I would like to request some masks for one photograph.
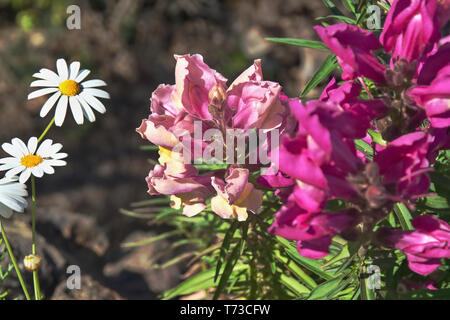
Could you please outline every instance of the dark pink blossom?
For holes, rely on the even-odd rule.
[[[384,228],[377,231],[377,239],[383,245],[396,248],[403,251],[407,257],[410,269],[418,274],[425,275],[429,274],[438,268],[441,264],[440,258],[450,258],[450,226],[444,221],[430,215],[417,216],[412,220],[412,224],[415,229],[414,231],[404,231]]]
[[[395,0],[392,4],[385,22],[383,30],[380,36],[380,40],[387,52],[392,54],[393,61],[403,58],[410,62],[419,58],[432,48],[435,42],[437,42],[440,36],[439,26],[437,16],[437,0]]]
[[[377,50],[380,44],[376,36],[368,31],[356,26],[342,23],[325,27],[318,26],[314,27],[319,36],[331,51],[336,54],[338,62],[343,70],[342,78],[345,80],[351,80],[361,76],[369,78],[382,85],[385,81],[384,74],[386,67],[377,60],[372,51]]]

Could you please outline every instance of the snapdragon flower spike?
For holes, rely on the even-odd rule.
[[[11,217],[14,211],[19,212],[23,212],[27,205],[27,200],[24,198],[28,196],[28,193],[24,184],[17,182],[18,178],[15,176],[8,178],[7,177],[0,179],[0,216],[7,218]]]
[[[106,108],[98,98],[110,99],[109,93],[96,87],[107,86],[104,81],[99,79],[82,81],[89,75],[90,71],[86,69],[80,70],[80,62],[76,61],[72,62],[69,67],[64,59],[58,59],[56,63],[57,73],[45,68],[41,69],[38,73],[33,74],[33,77],[40,78],[31,83],[30,87],[45,87],[29,94],[28,99],[40,97],[48,94],[52,94],[42,107],[40,113],[40,117],[45,117],[56,103],[55,118],[55,124],[60,127],[64,122],[68,105],[70,106],[73,116],[77,124],[83,124],[85,117],[91,122],[94,122],[96,118],[93,109],[102,114],[106,112]]]
[[[424,215],[416,217],[412,220],[412,224],[415,229],[414,231],[405,231],[383,228],[376,232],[376,238],[380,244],[389,247],[394,247],[403,251],[407,258],[409,267],[413,271],[422,275],[427,275],[440,267],[442,258],[450,258],[450,226],[444,221],[430,215]]]
[[[65,166],[66,162],[63,159],[67,157],[67,153],[59,153],[63,146],[59,143],[53,144],[52,140],[48,139],[44,140],[38,147],[38,139],[35,137],[31,137],[26,145],[21,139],[13,138],[10,143],[2,143],[2,149],[12,157],[0,158],[0,171],[4,171],[7,170],[6,177],[10,178],[16,175],[20,174],[19,179],[19,183],[25,183],[30,177],[32,175],[38,178],[42,177],[44,174],[52,174],[55,172],[53,167],[58,166]]]
[[[392,54],[392,61],[394,62],[404,57],[409,62],[418,59],[432,49],[433,46],[440,37],[440,28],[437,15],[438,9],[438,2],[434,0],[395,0],[392,4],[391,8],[388,13],[383,30],[380,36],[380,40],[387,52]]]

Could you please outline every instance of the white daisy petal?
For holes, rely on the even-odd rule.
[[[57,91],[45,102],[41,109],[40,114],[41,117],[45,117],[52,108],[58,99],[61,95],[61,91]]]
[[[82,108],[76,96],[72,96],[69,98],[69,102],[72,113],[76,123],[80,125],[83,124],[84,120]]]
[[[38,142],[36,141],[38,140],[37,137],[31,137],[28,141],[27,148],[30,154],[34,154],[36,150]]]
[[[0,171],[3,171],[8,170],[12,168],[17,167],[18,164],[16,163],[8,163],[0,165]]]
[[[49,164],[48,165],[47,161],[44,161],[41,165],[42,168],[45,174],[54,174],[55,172],[54,168]]]
[[[46,154],[44,157],[52,157],[59,152],[62,148],[63,147],[62,144],[58,143],[55,143],[45,150]]]
[[[30,154],[30,153],[27,147],[23,141],[18,138],[13,138],[11,141],[13,146],[20,150],[22,152],[23,156]]]
[[[30,85],[30,87],[57,87],[59,85],[58,82],[51,81],[47,80],[34,80]]]
[[[62,126],[62,125],[64,121],[67,109],[68,100],[68,96],[64,95],[62,95],[57,104],[55,114],[55,122],[56,126]]]
[[[34,176],[39,178],[43,176],[44,172],[42,168],[41,168],[39,164],[38,166],[33,167],[32,166],[31,171]]]
[[[82,106],[84,115],[90,122],[94,122],[96,119],[95,115],[88,103],[80,96],[78,96],[78,99]]]
[[[4,164],[15,163],[19,162],[17,158],[15,157],[4,157],[6,158],[1,158],[0,160],[0,164]]]
[[[92,80],[88,80],[82,83],[81,84],[83,88],[90,88],[95,87],[104,86],[108,85],[102,80],[98,79],[94,79]]]
[[[23,157],[24,154],[19,150],[21,149],[16,149],[12,144],[8,143],[3,143],[2,145],[2,149],[7,153],[14,157],[19,158]]]
[[[74,80],[78,75],[80,67],[80,62],[76,61],[75,61],[70,64],[70,66],[69,79]]]
[[[26,183],[26,182],[30,177],[32,172],[30,168],[26,168],[20,175],[19,178],[19,182],[22,183]]]
[[[53,141],[50,139],[45,139],[40,145],[36,153],[38,155],[42,157],[46,157],[50,154],[46,151],[49,150],[51,146]]]
[[[10,170],[5,173],[5,176],[8,178],[12,177],[18,174],[26,169],[24,166],[20,165],[20,166],[14,168]]]
[[[58,160],[66,158],[69,155],[66,153],[57,153],[53,155],[52,158]]]
[[[84,100],[93,108],[100,113],[104,113],[106,112],[106,108],[105,107],[98,99],[91,95],[83,91],[80,95],[81,95]]]
[[[39,78],[45,80],[57,83],[61,82],[59,77],[54,71],[44,68],[43,68],[37,73],[33,74],[33,77]]]
[[[0,216],[1,216],[8,219],[9,218],[12,216],[13,212],[10,208],[5,205],[1,203],[0,204]]]
[[[66,161],[60,160],[46,160],[47,163],[52,166],[65,166],[67,164]]]
[[[32,99],[58,91],[58,88],[54,87],[50,88],[47,88],[41,89],[31,92],[28,96],[28,100]]]
[[[83,91],[93,96],[103,98],[109,99],[110,97],[109,93],[103,90],[94,88],[86,88],[88,89],[84,89]]]
[[[90,70],[84,69],[80,71],[80,72],[74,80],[78,83],[79,83],[85,79],[90,73]]]
[[[69,75],[66,61],[64,59],[60,58],[61,59],[58,59],[56,63],[58,74],[59,76],[61,81],[63,81],[67,80]]]

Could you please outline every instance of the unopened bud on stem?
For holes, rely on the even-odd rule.
[[[222,109],[222,105],[226,98],[226,92],[224,87],[220,84],[216,84],[209,92],[209,100],[211,105],[220,110]]]
[[[27,271],[34,271],[38,269],[41,263],[41,257],[36,255],[29,255],[24,258],[24,266]]]

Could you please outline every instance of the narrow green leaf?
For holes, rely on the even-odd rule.
[[[283,284],[295,294],[299,296],[306,295],[304,294],[308,294],[312,291],[310,290],[295,279],[284,274],[281,274],[280,278],[280,282]]]
[[[279,250],[275,250],[274,253],[275,257],[280,261],[295,275],[304,283],[310,288],[312,289],[317,286],[317,283],[307,274],[293,261],[291,261],[287,258],[282,256]]]
[[[326,281],[321,284],[311,291],[311,294],[308,296],[307,300],[316,300],[325,299],[330,292],[331,291],[337,288],[344,276],[340,276]]]
[[[307,84],[301,94],[300,97],[304,97],[330,74],[337,66],[338,65],[336,57],[334,54],[330,54],[325,60]]]
[[[182,231],[180,230],[176,230],[168,232],[156,236],[147,238],[139,241],[123,243],[121,246],[124,247],[133,247],[146,245],[165,239],[182,233]]]
[[[239,258],[240,252],[241,252],[244,241],[241,239],[238,243],[234,248],[230,255],[230,256],[225,265],[224,270],[220,277],[219,282],[214,293],[213,300],[217,300],[227,283]]]
[[[293,38],[275,38],[267,37],[269,38],[265,38],[265,40],[273,42],[291,45],[310,48],[322,50],[328,50],[327,46],[322,42],[321,41],[309,40]]]
[[[339,15],[328,15],[330,16],[318,17],[315,19],[319,21],[330,19],[336,19],[341,21],[342,22],[349,24],[356,24],[356,20],[353,19],[345,16]]]
[[[412,217],[407,207],[402,203],[396,203],[394,206],[394,211],[398,219],[403,230],[413,230],[413,227],[411,223]]]
[[[370,129],[369,128],[368,133],[371,137],[373,141],[379,145],[384,146],[388,145],[387,144],[387,142],[383,139],[381,134],[378,132],[374,131]]]
[[[230,246],[231,241],[240,223],[236,220],[234,220],[227,231],[223,240],[218,259],[218,262],[216,266],[216,273],[214,279],[214,281],[216,281],[222,266],[223,260],[224,260]]]
[[[373,150],[371,146],[368,143],[361,139],[357,139],[356,141],[355,139],[355,145],[357,149],[365,154],[369,159],[370,161],[373,157]]]
[[[339,15],[343,16],[343,14],[335,5],[331,0],[322,0],[326,7],[330,9],[331,12],[335,15]]]

